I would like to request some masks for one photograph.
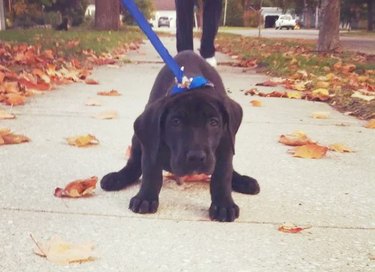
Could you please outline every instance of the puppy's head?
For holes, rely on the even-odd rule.
[[[136,135],[142,144],[145,155],[152,160],[156,160],[161,147],[167,147],[170,155],[170,166],[173,173],[178,176],[182,176],[195,173],[199,173],[212,174],[216,164],[216,151],[220,145],[229,145],[229,152],[234,152],[234,137],[242,118],[242,111],[239,105],[226,97],[218,97],[211,91],[198,89],[174,96],[164,98],[150,104],[136,121],[134,127]]]

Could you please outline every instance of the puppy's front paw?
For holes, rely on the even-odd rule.
[[[209,215],[212,221],[213,220],[224,222],[232,222],[237,218],[239,217],[239,208],[236,204],[232,202],[232,203],[226,205],[222,205],[214,203],[211,204],[209,211]]]
[[[154,200],[148,200],[144,198],[137,195],[130,200],[129,209],[131,209],[133,212],[138,213],[144,214],[147,213],[154,213],[157,211],[159,203],[158,199]]]
[[[102,189],[106,191],[117,191],[122,189],[125,187],[124,182],[124,177],[117,172],[113,172],[106,175],[102,178],[100,184]]]
[[[260,191],[260,187],[256,179],[243,175],[237,175],[239,176],[234,176],[232,182],[232,187],[233,191],[245,194],[255,195],[259,193]]]

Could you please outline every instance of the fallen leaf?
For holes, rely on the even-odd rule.
[[[285,223],[278,227],[278,231],[286,233],[299,233],[304,230],[306,229],[310,229],[312,227],[310,226],[298,226],[293,224],[287,223]]]
[[[364,125],[364,127],[372,129],[375,129],[375,119],[370,119],[367,124]]]
[[[95,116],[95,118],[104,120],[113,119],[118,117],[118,113],[115,111],[106,111],[104,112],[103,112]]]
[[[325,81],[318,81],[315,85],[316,88],[322,88],[326,89],[330,87],[330,83]]]
[[[374,99],[375,99],[375,95],[365,95],[360,92],[357,91],[355,92],[350,96],[353,98],[358,98],[366,101],[370,101]]]
[[[24,105],[26,100],[25,96],[20,95],[16,93],[10,93],[6,95],[5,104],[14,106],[23,105]]]
[[[314,143],[304,132],[300,131],[296,131],[292,133],[291,134],[281,135],[279,139],[279,142],[285,145],[292,146],[300,146]]]
[[[288,98],[293,99],[301,99],[302,97],[302,93],[298,91],[287,91],[286,94]]]
[[[318,145],[316,144],[308,144],[304,145],[295,147],[292,151],[294,157],[304,158],[313,159],[320,159],[324,157],[325,156],[328,149],[327,147]]]
[[[128,160],[131,156],[131,145],[129,145],[126,150],[125,153],[125,158]]]
[[[98,95],[105,96],[121,96],[121,94],[116,90],[113,90],[109,91],[102,91],[97,93]]]
[[[313,112],[312,114],[312,118],[317,119],[328,119],[328,118],[330,114],[329,112]]]
[[[86,84],[91,85],[98,85],[99,83],[99,82],[93,79],[86,79],[85,82]]]
[[[67,142],[71,145],[79,147],[83,147],[92,145],[96,145],[100,143],[99,142],[98,140],[95,136],[88,134],[86,135],[76,136],[67,138]]]
[[[64,189],[58,187],[55,189],[54,196],[59,197],[68,197],[75,198],[82,197],[90,195],[92,195],[96,187],[96,184],[98,180],[97,176],[93,176],[87,179],[82,179],[73,181],[66,185]]]
[[[250,103],[251,103],[253,107],[261,107],[262,106],[262,102],[258,100],[251,100]]]
[[[261,83],[257,83],[256,86],[260,86],[273,87],[278,85],[280,83],[269,80],[266,80],[268,81],[265,81]]]
[[[80,244],[67,242],[58,236],[53,236],[50,240],[41,242],[36,241],[31,234],[31,237],[36,245],[34,249],[34,253],[42,257],[46,257],[51,262],[64,265],[74,263],[80,263],[94,260],[94,245],[91,243]]]
[[[101,105],[100,101],[97,100],[93,98],[91,98],[87,100],[85,104],[85,105],[90,106],[101,106]]]
[[[325,101],[329,99],[330,97],[328,89],[323,88],[319,88],[312,91],[312,98],[314,99],[318,99],[322,101]]]
[[[168,172],[167,171],[164,175],[164,179],[165,178],[168,180],[174,180],[180,185],[184,183],[185,182],[210,182],[211,178],[211,176],[206,174],[196,174],[188,175],[180,177],[177,176],[172,173]]]
[[[328,146],[329,150],[342,153],[348,152],[349,153],[353,152],[352,149],[342,144],[338,144],[340,143],[336,144],[333,144]]]
[[[9,113],[3,110],[0,110],[0,119],[15,119],[15,115],[11,113]]]
[[[0,145],[11,144],[18,144],[23,143],[31,141],[30,140],[29,138],[23,135],[21,135],[13,134],[10,129],[6,128],[0,128]]]

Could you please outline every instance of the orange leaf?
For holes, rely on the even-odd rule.
[[[251,100],[250,103],[251,103],[253,107],[261,107],[262,106],[262,102],[258,100]]]
[[[279,141],[281,143],[290,146],[300,146],[308,144],[314,143],[304,132],[300,131],[296,131],[291,134],[283,135],[280,136]]]
[[[294,153],[294,157],[304,158],[313,159],[320,159],[324,157],[325,156],[328,149],[327,147],[318,145],[316,144],[306,144],[306,145],[295,147],[292,153]]]
[[[91,85],[98,85],[99,83],[99,82],[93,79],[86,79],[85,82],[86,84]]]
[[[5,96],[6,97],[5,104],[15,106],[22,105],[26,104],[25,103],[26,98],[23,96],[16,93],[10,93]]]
[[[299,233],[304,230],[307,229],[311,228],[311,226],[297,226],[293,224],[291,224],[285,223],[278,227],[278,231],[286,233]]]
[[[364,127],[372,129],[375,129],[375,119],[370,119],[366,125],[364,125]]]
[[[179,177],[173,174],[173,173],[168,172],[163,176],[167,179],[170,180],[174,180],[178,183],[176,184],[181,184],[185,182],[210,182],[211,178],[211,176],[206,174],[195,174]]]
[[[55,189],[54,196],[59,197],[67,197],[76,198],[86,196],[93,194],[94,190],[95,190],[97,181],[98,181],[98,177],[94,176],[91,177],[86,179],[82,179],[73,181],[66,185],[64,189],[58,187]]]
[[[98,95],[105,96],[120,96],[121,94],[116,90],[113,90],[109,91],[102,91],[97,93]]]
[[[98,139],[94,136],[89,134],[86,135],[84,135],[72,137],[67,138],[67,142],[71,145],[79,147],[84,147],[94,145],[100,144],[99,143]]]
[[[10,129],[4,128],[0,128],[0,145],[9,144],[18,144],[23,143],[31,141],[30,140],[29,138],[23,135],[21,135],[13,134]]]

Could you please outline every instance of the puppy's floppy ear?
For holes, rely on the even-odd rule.
[[[161,128],[163,117],[166,107],[166,103],[165,99],[161,99],[147,105],[143,113],[135,120],[134,125],[134,131],[136,136],[139,140],[143,148],[149,155],[151,160],[156,161],[158,152],[160,146]]]
[[[227,128],[228,137],[229,137],[232,148],[233,154],[235,154],[235,150],[234,146],[235,140],[235,136],[238,130],[241,123],[243,114],[241,106],[237,103],[231,99],[227,98],[226,97],[223,104],[224,112],[224,123],[226,124]]]

